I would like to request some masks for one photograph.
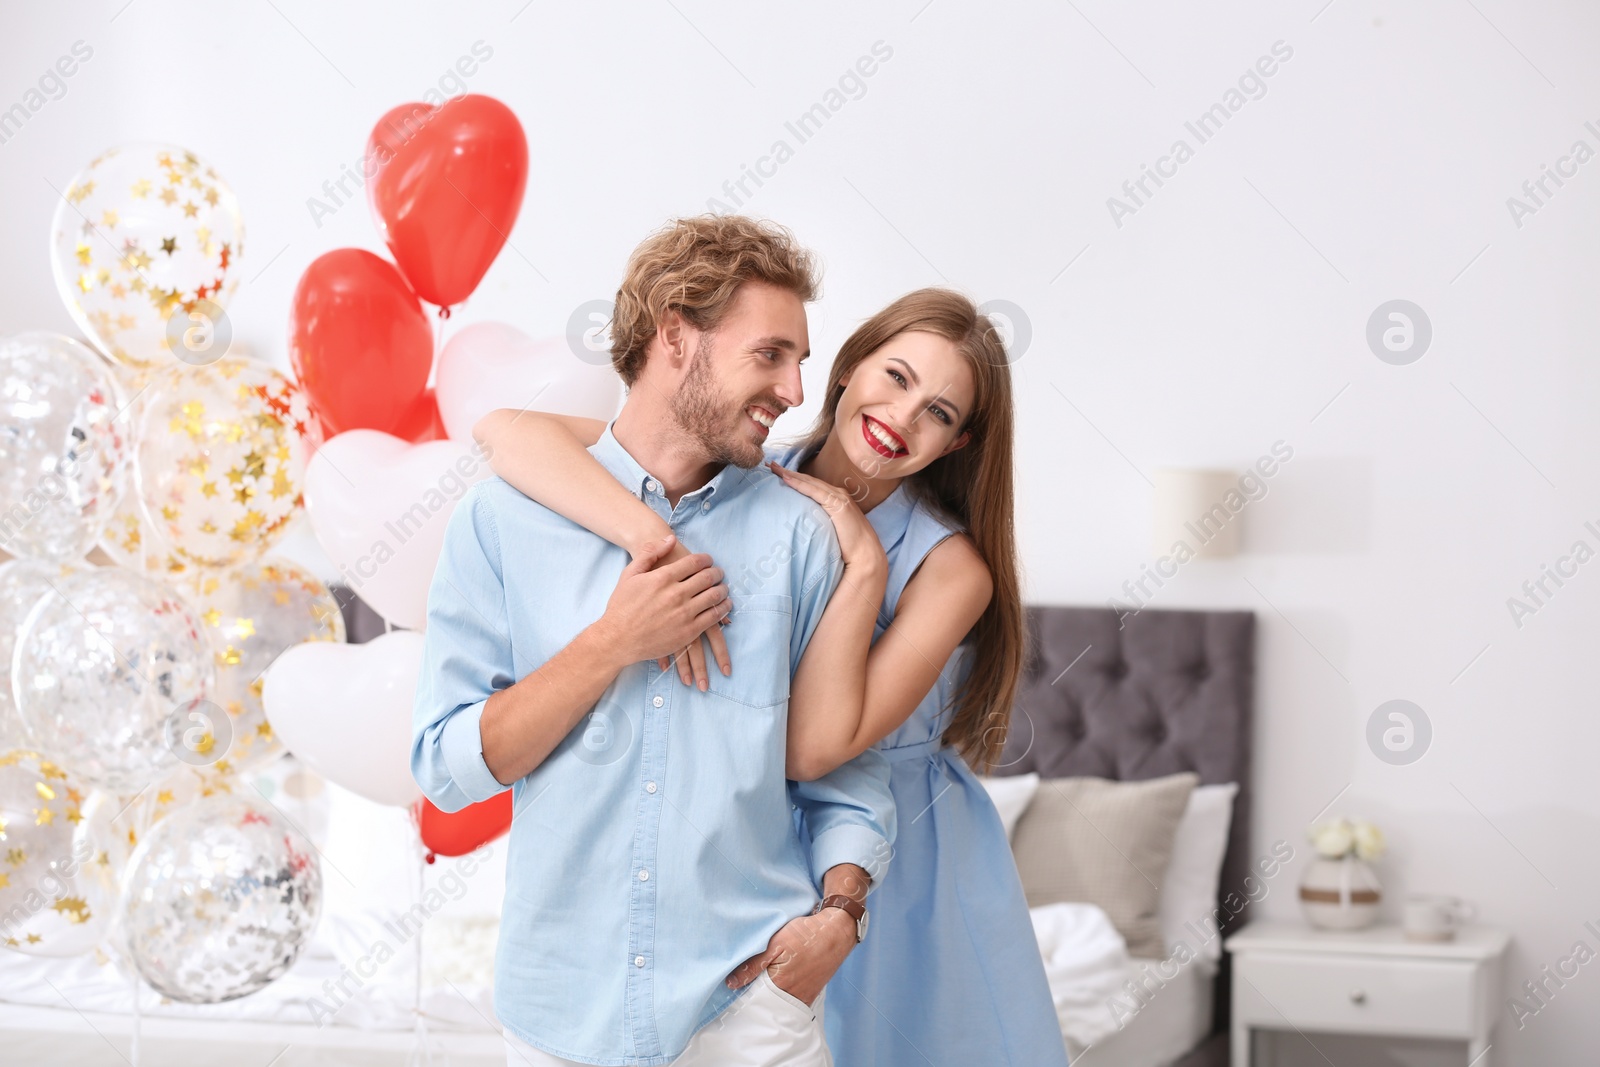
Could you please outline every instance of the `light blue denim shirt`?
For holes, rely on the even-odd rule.
[[[734,611],[726,635],[734,671],[726,678],[713,666],[708,693],[686,686],[652,662],[627,666],[588,714],[537,769],[514,783],[507,876],[495,971],[495,1008],[503,1025],[526,1042],[564,1058],[605,1065],[658,1065],[678,1057],[693,1034],[754,986],[730,991],[722,979],[741,962],[762,951],[782,924],[812,910],[828,867],[857,863],[878,882],[886,868],[896,827],[887,760],[871,749],[819,780],[800,784],[784,778],[789,681],[843,571],[836,536],[826,512],[765,469],[726,468],[672,509],[657,482],[619,445],[609,426],[590,453],[668,522],[687,548],[709,553],[726,574]],[[448,813],[504,791],[483,760],[479,721],[488,696],[533,672],[602,615],[629,554],[521,494],[500,478],[474,484],[452,514],[430,591],[424,658],[416,695],[411,766],[423,794]]]

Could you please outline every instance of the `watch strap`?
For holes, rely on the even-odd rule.
[[[853,920],[859,922],[865,911],[865,906],[851,897],[843,894],[834,894],[826,897],[817,905],[816,911],[829,907],[837,907],[847,912]]]

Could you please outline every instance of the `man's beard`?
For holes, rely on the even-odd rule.
[[[759,445],[744,438],[736,423],[730,427],[730,404],[713,378],[709,351],[711,335],[702,334],[687,375],[670,402],[670,411],[680,428],[702,448],[710,462],[720,465],[732,464],[744,469],[752,469],[763,461],[765,455]],[[745,418],[742,406],[736,415]]]

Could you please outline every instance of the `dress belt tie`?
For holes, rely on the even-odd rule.
[[[931,756],[944,747],[941,738],[936,737],[927,741],[878,750],[891,763]]]

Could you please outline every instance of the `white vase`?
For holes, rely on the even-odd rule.
[[[1352,930],[1364,928],[1376,920],[1381,896],[1381,886],[1371,866],[1353,854],[1348,854],[1339,859],[1316,858],[1307,869],[1299,890],[1302,909],[1307,919],[1313,926],[1331,930]]]

